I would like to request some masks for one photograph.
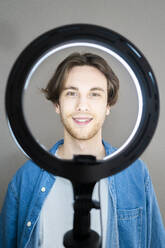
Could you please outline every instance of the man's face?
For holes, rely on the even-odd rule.
[[[69,135],[78,140],[87,140],[92,138],[97,135],[101,134],[101,130],[105,119],[105,116],[109,114],[109,107],[107,104],[107,80],[105,76],[99,70],[94,67],[90,66],[75,66],[70,71],[60,96],[59,101],[59,105],[56,105],[56,112],[61,115],[61,120],[64,126],[65,135]]]

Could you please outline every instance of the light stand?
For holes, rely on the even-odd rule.
[[[92,200],[92,193],[95,185],[95,181],[94,183],[83,184],[83,183],[72,182],[73,189],[74,195],[74,215],[73,230],[68,231],[64,236],[64,241],[63,243],[66,248],[101,248],[101,240],[99,236],[95,231],[91,230],[90,229],[90,212],[92,208],[99,209],[100,209],[100,205],[99,202],[95,201]],[[78,167],[79,166],[79,162],[83,160],[87,163],[92,160],[92,161],[97,159],[93,156],[79,155],[74,157],[74,161],[75,159]]]

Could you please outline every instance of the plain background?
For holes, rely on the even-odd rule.
[[[164,138],[165,112],[164,108],[165,102],[164,91],[165,93],[164,75],[165,35],[165,18],[164,14],[165,8],[165,4],[163,0],[153,1],[155,0],[127,0],[123,1],[99,0],[59,0],[31,0],[27,1],[23,0],[1,0],[0,3],[0,95],[0,140],[1,147],[0,152],[0,208],[1,208],[7,186],[13,175],[20,166],[26,161],[25,157],[15,144],[9,132],[5,115],[4,100],[5,89],[8,76],[11,68],[15,60],[22,50],[34,39],[41,34],[53,28],[67,24],[76,23],[87,23],[101,25],[120,33],[134,43],[143,53],[151,65],[157,79],[160,93],[161,107],[159,123],[154,138],[141,157],[147,165],[149,169],[157,196],[162,215],[165,222],[165,196],[164,192],[165,184],[164,176],[165,172],[164,163]],[[57,61],[50,61],[39,68],[34,77],[30,85],[25,98],[25,111],[29,125],[33,130],[34,135],[40,142],[49,147],[59,139],[62,134],[62,130],[60,126],[60,120],[55,116],[53,106],[46,102],[40,93],[39,88],[44,86],[46,81],[55,69],[55,64],[59,62],[65,54],[61,53],[56,56]],[[123,67],[111,58],[108,58],[112,64],[115,71],[120,77],[121,85],[119,102],[114,108],[104,128],[104,137],[115,146],[119,146],[127,137],[136,118],[137,102],[135,91],[132,86],[130,77]]]

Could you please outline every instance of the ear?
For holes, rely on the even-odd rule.
[[[55,110],[57,114],[60,114],[60,105],[57,103],[55,103],[54,106],[55,106]]]
[[[107,106],[106,113],[107,117],[110,113],[110,105],[109,104]]]

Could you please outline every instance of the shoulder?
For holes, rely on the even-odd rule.
[[[138,177],[147,178],[149,175],[148,169],[146,165],[141,159],[136,159],[138,160],[135,160],[132,164],[128,165],[128,167],[122,171],[116,174],[115,176],[120,177],[127,176],[125,175],[129,176],[133,176],[134,175]],[[107,142],[103,140],[103,143],[106,151],[106,155],[109,155],[114,152],[118,149],[112,146]]]
[[[42,173],[44,170],[41,168],[35,163],[31,160],[29,160],[23,164],[17,171],[13,177],[12,182],[19,183],[21,183],[21,181],[26,181],[26,183],[28,183],[32,184],[36,182],[36,181]],[[59,140],[50,150],[50,153],[54,154],[59,146],[62,144],[63,144],[63,140]]]
[[[141,159],[138,159],[136,160],[125,169],[119,173],[115,175],[118,176],[116,177],[122,178],[123,176],[129,178],[133,180],[140,181],[145,183],[145,182],[147,179],[149,175],[149,173],[148,169],[146,165]]]
[[[36,164],[31,160],[29,160],[23,164],[17,171],[13,178],[14,180],[14,178],[23,177],[29,178],[36,177],[41,173],[42,169]]]
[[[32,161],[30,160],[29,160],[19,168],[13,177],[9,185],[12,189],[14,191],[17,193],[21,190],[28,188],[29,190],[33,190],[34,186],[35,186],[36,182],[39,178],[42,173],[43,170]]]
[[[36,184],[40,182],[42,179],[42,183],[45,180],[50,180],[50,177],[53,178],[53,175],[50,175],[50,173],[46,172],[35,163],[31,160],[29,160],[23,164],[17,171],[13,177],[9,185],[16,191],[18,191],[23,188],[26,190],[27,187],[29,191],[30,190],[33,190]],[[64,143],[63,139],[61,140],[60,140],[50,149],[50,153],[55,154],[56,151],[60,145]]]

